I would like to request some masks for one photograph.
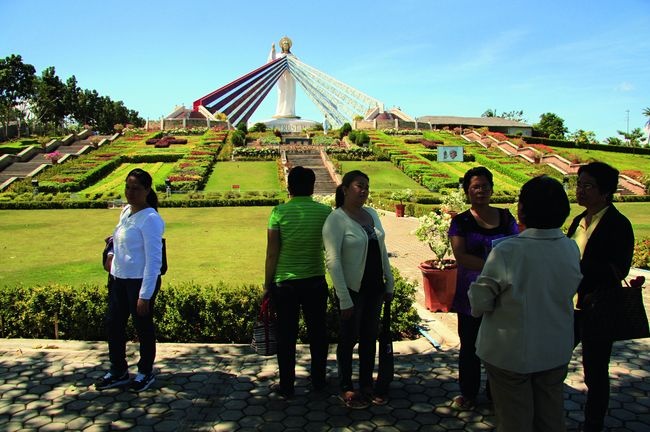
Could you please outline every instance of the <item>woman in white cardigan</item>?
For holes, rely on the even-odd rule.
[[[340,309],[340,330],[337,351],[338,372],[340,384],[340,398],[347,407],[355,409],[366,408],[370,403],[386,404],[385,396],[374,392],[373,374],[375,362],[376,344],[382,303],[392,297],[394,283],[384,240],[385,234],[377,213],[374,209],[364,206],[369,194],[369,177],[361,171],[351,171],[346,174],[336,192],[336,208],[327,219],[323,228],[323,239],[326,252],[327,267],[336,291]],[[357,341],[359,345],[359,392],[355,392],[352,380],[352,352]]]

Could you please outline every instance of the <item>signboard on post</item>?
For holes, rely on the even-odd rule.
[[[438,162],[464,162],[463,146],[438,146],[437,151],[437,158]]]

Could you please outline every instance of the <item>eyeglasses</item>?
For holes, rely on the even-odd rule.
[[[590,183],[577,182],[576,187],[576,189],[581,189],[587,191],[585,190],[590,190],[597,187],[597,185]]]
[[[485,184],[481,185],[474,185],[469,187],[470,190],[474,192],[483,191],[490,191],[492,190],[492,186],[488,184]]]

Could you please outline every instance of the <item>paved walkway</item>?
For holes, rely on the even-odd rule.
[[[474,411],[456,412],[449,408],[449,401],[458,392],[456,366],[458,353],[454,314],[433,314],[420,307],[422,318],[431,338],[442,346],[437,350],[427,338],[395,343],[395,380],[392,385],[389,405],[354,411],[345,409],[336,397],[336,364],[333,347],[328,358],[328,374],[333,379],[326,391],[318,393],[308,391],[307,372],[302,366],[308,363],[308,351],[303,345],[299,347],[298,387],[296,397],[287,402],[269,394],[268,386],[277,380],[276,359],[257,356],[245,345],[158,344],[156,383],[148,390],[138,395],[119,389],[96,391],[92,383],[102,375],[108,361],[105,343],[69,341],[0,339],[0,431],[47,431],[70,430],[98,431],[121,430],[152,431],[466,431],[485,431],[494,429],[494,420],[490,405],[482,394]],[[650,431],[650,339],[615,344],[610,371],[613,380],[608,427],[615,431]],[[397,218],[389,213],[383,217],[393,262],[407,278],[420,279],[417,263],[430,257],[430,252],[410,236],[417,221],[409,218]],[[565,386],[568,430],[575,430],[582,417],[585,390],[577,349]],[[129,344],[129,357],[135,358],[134,344]]]

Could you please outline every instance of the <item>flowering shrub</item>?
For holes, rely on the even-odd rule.
[[[382,132],[388,135],[422,135],[423,132],[419,130],[405,129],[394,129],[390,128],[392,129],[383,129]]]
[[[508,139],[505,134],[498,132],[488,132],[487,134],[491,136],[499,141],[505,141]]]
[[[314,201],[333,207],[335,206],[335,194],[314,194],[312,197]]]
[[[44,155],[45,158],[50,161],[54,163],[60,159],[63,155],[63,154],[58,151],[53,151],[55,152],[48,153]]]
[[[419,218],[419,226],[414,233],[419,240],[427,244],[433,253],[435,258],[432,263],[432,267],[442,269],[445,267],[443,261],[447,255],[451,252],[451,244],[447,233],[450,227],[452,216],[445,212],[437,212],[433,211]]]
[[[201,135],[208,131],[208,127],[194,127],[192,128],[177,128],[165,130],[165,135]]]
[[[413,191],[410,189],[402,189],[404,190],[399,190],[392,193],[391,195],[391,199],[400,202],[401,205],[405,201],[409,201],[412,199],[413,195]]]
[[[456,189],[449,193],[443,196],[441,207],[441,211],[452,214],[456,214],[461,212],[465,210],[469,207],[466,201],[466,197],[464,191],[461,189]]]
[[[634,248],[633,265],[635,267],[642,269],[650,270],[650,238],[646,237],[637,241]]]

